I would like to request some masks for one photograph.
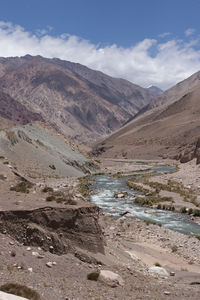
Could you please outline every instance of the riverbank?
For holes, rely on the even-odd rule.
[[[103,233],[105,245],[105,254],[92,252],[88,249],[77,248],[60,255],[55,252],[57,244],[53,244],[55,235],[51,237],[51,233],[44,231],[44,227],[40,219],[36,227],[36,234],[40,228],[44,233],[44,237],[49,243],[49,250],[42,247],[17,240],[5,228],[0,235],[0,280],[1,284],[9,282],[21,283],[34,289],[41,295],[41,299],[57,300],[108,300],[118,299],[123,300],[163,300],[167,299],[174,300],[199,300],[200,284],[200,241],[191,235],[187,236],[156,225],[141,221],[127,215],[117,220],[106,215],[100,213],[99,220]],[[9,188],[16,185],[19,179],[15,178],[9,167],[5,179],[1,181],[2,196],[0,200],[1,211],[18,210],[39,210],[44,207],[49,206],[56,210],[66,208],[67,203],[56,201],[58,197],[63,196],[77,202],[77,205],[89,206],[81,191],[88,192],[89,181],[65,178],[59,180],[53,179],[43,182],[38,182],[26,193],[13,191]],[[117,165],[112,159],[109,166],[108,160],[102,172],[115,173],[123,171],[127,172],[140,169],[149,169],[154,162],[140,162],[135,164],[131,161],[127,162],[119,161]],[[108,270],[119,274],[122,278],[124,283],[122,286],[118,285],[114,288],[99,281],[91,281],[87,279],[87,275],[92,272],[98,272],[102,270]],[[164,268],[168,274],[160,275],[150,270],[155,264]],[[60,228],[62,223],[57,217],[52,224],[58,224],[59,238],[63,239],[63,233]],[[88,225],[85,229],[85,237],[81,240],[88,246],[88,227],[92,220],[88,219]],[[171,174],[164,174],[154,177],[164,181],[165,176],[177,176],[178,172]],[[55,196],[54,200],[47,202],[48,196]],[[75,231],[78,236],[77,222],[75,222]],[[33,219],[28,226],[33,227]],[[83,187],[80,189],[80,182]]]

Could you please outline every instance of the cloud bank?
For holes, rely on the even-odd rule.
[[[65,34],[56,37],[51,34],[51,29],[46,29],[38,30],[34,33],[28,32],[20,26],[5,22],[0,22],[0,56],[6,57],[13,56],[22,56],[27,54],[36,55],[40,55],[50,58],[57,57],[62,59],[80,63],[85,65],[93,69],[96,69],[115,77],[120,77],[142,86],[147,87],[151,85],[155,85],[163,89],[166,89],[178,82],[188,77],[200,69],[200,58],[199,41],[196,39],[186,41],[173,39],[163,42],[163,39],[158,40],[152,39],[146,39],[128,48],[119,47],[116,44],[103,47],[93,44],[89,41],[73,35]],[[188,31],[190,37],[191,32]]]

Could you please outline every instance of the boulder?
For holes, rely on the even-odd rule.
[[[162,268],[164,267],[153,266],[149,268],[149,272],[152,273],[153,273],[163,276],[169,276],[169,273],[165,270],[167,269]]]
[[[99,274],[98,281],[102,282],[109,286],[113,287],[122,286],[124,285],[124,281],[121,276],[111,271],[107,270],[101,270]]]
[[[124,198],[127,194],[126,190],[124,193],[124,191],[122,192],[115,192],[114,197],[117,198]]]
[[[149,209],[151,210],[145,210],[145,213],[149,214],[153,214],[157,212],[157,210],[153,209]]]
[[[0,291],[0,300],[27,300],[27,298],[25,298],[11,294],[10,294]]]

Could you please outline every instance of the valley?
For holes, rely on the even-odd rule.
[[[26,55],[22,57],[0,58],[0,65],[0,210],[0,279],[2,292],[5,284],[13,283],[27,286],[38,293],[37,298],[31,298],[22,293],[26,299],[37,300],[77,300],[134,299],[149,300],[156,299],[199,300],[200,248],[200,177],[199,104],[200,86],[198,73],[164,92],[155,87],[142,88],[125,80],[111,77],[81,65],[58,59],[49,59],[39,56]]]

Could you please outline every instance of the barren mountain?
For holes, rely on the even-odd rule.
[[[101,137],[109,134],[120,127],[132,117],[153,98],[152,92],[147,89],[144,89],[125,80],[112,78],[100,72],[92,70],[79,64],[72,63],[56,59],[47,59],[39,56],[33,57],[28,55],[23,57],[5,58],[0,58],[0,89],[34,113],[40,114],[45,121],[66,136],[77,140],[83,143],[87,143]]]
[[[178,89],[181,94],[187,87],[189,91],[179,98],[174,94],[175,100],[169,99],[166,103],[148,111],[135,119],[118,131],[97,145],[96,154],[103,152],[103,156],[110,157],[144,158],[150,158],[167,157],[185,160],[184,157],[188,156],[186,160],[195,156],[195,151],[196,143],[200,134],[200,91],[199,72],[185,81],[177,85],[168,92],[171,96],[173,91]],[[192,88],[191,79],[195,79],[195,87]]]
[[[156,96],[161,95],[163,92],[164,91],[159,88],[155,86],[150,86],[148,89],[150,92]]]
[[[143,110],[143,112],[163,104],[169,105],[169,103],[172,103],[179,99],[191,90],[191,91],[200,84],[200,71],[198,72],[197,72],[188,78],[180,82],[157,97],[154,98]]]
[[[23,105],[8,95],[1,91],[0,92],[0,118],[1,116],[0,128],[2,128],[16,124],[23,124],[23,125],[33,121],[44,121],[44,120],[40,114],[36,113],[33,112],[29,110]]]

